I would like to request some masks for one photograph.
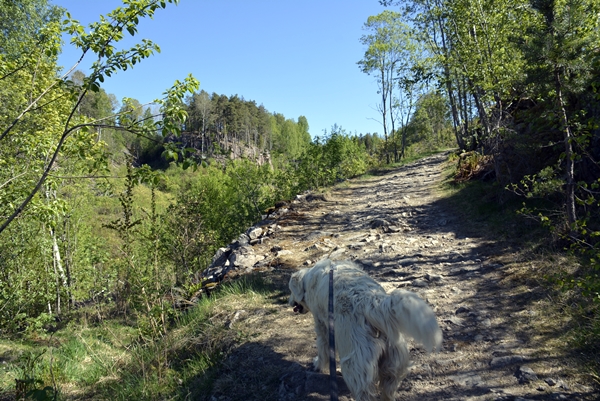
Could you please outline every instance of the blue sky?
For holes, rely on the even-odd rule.
[[[121,72],[105,81],[103,88],[119,98],[130,97],[145,103],[157,98],[178,79],[183,79],[190,73],[200,81],[200,88],[210,93],[237,95],[264,105],[271,112],[277,112],[294,119],[302,115],[307,117],[313,138],[336,123],[351,133],[365,133],[382,132],[376,105],[378,100],[377,87],[374,78],[361,72],[356,64],[363,56],[365,49],[358,39],[364,33],[362,27],[367,18],[384,10],[377,0],[181,0],[178,6],[170,5],[158,11],[153,19],[140,22],[138,35],[126,42],[127,47],[145,38],[153,41],[161,47],[161,52],[135,66],[133,70]],[[67,8],[72,16],[86,26],[122,3],[117,0],[53,0],[54,4]],[[70,68],[80,55],[67,41],[58,62],[64,67]],[[93,60],[89,58],[79,69],[86,73]]]

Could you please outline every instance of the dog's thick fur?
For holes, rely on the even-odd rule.
[[[409,366],[409,354],[403,334],[423,344],[428,351],[440,349],[442,341],[442,333],[431,308],[414,293],[395,289],[389,294],[353,262],[323,260],[311,268],[302,269],[292,274],[289,285],[291,292],[289,303],[294,306],[294,310],[301,313],[312,312],[316,330],[318,355],[314,362],[314,368],[325,372],[328,362],[328,318],[329,270],[334,268],[334,313],[335,343],[344,379],[356,401],[376,400],[377,383],[381,392],[382,400],[394,400],[394,395]]]

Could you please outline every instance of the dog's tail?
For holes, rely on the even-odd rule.
[[[414,339],[418,342],[422,343],[427,351],[437,351],[441,349],[442,339],[442,332],[439,327],[434,313],[427,303],[416,294],[410,291],[394,290],[381,301],[379,311],[382,313],[374,313],[367,315],[374,319],[372,323],[374,326],[384,331],[388,337],[397,335],[398,331],[405,335]]]

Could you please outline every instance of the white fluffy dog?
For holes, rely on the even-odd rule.
[[[376,387],[378,383],[383,400],[394,400],[394,395],[410,364],[408,350],[403,334],[423,344],[428,351],[440,349],[442,341],[442,333],[431,308],[414,293],[395,289],[388,295],[383,288],[354,263],[347,261],[322,260],[313,267],[302,269],[292,274],[289,285],[291,292],[289,303],[294,306],[294,311],[301,313],[312,312],[316,330],[318,354],[314,361],[314,368],[324,372],[328,364],[328,314],[329,270],[334,268],[334,316],[335,342],[344,379],[356,401],[376,400]]]

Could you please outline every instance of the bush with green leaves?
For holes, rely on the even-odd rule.
[[[298,162],[297,175],[300,189],[316,189],[332,185],[336,182],[363,174],[374,164],[373,158],[369,155],[365,146],[357,137],[350,137],[343,128],[334,125],[330,133],[322,138],[318,137],[313,141],[305,151]]]
[[[183,100],[185,94],[198,88],[198,81],[191,77],[178,81],[155,102],[160,119],[126,120],[127,110],[120,117],[109,115],[113,105],[99,86],[118,71],[131,68],[160,49],[152,41],[144,40],[128,49],[119,49],[119,43],[128,33],[134,37],[141,19],[149,17],[176,0],[130,0],[85,28],[62,9],[52,5],[46,0],[4,3],[0,10],[4,33],[0,41],[0,269],[0,326],[4,330],[17,331],[39,327],[44,312],[54,316],[73,306],[75,299],[86,296],[93,298],[103,291],[111,293],[131,266],[135,252],[129,238],[122,238],[121,249],[114,237],[101,230],[94,220],[84,216],[85,203],[94,202],[95,195],[105,195],[99,176],[109,176],[108,159],[115,159],[107,152],[116,148],[108,146],[100,137],[113,134],[118,130],[148,137],[160,131],[163,136],[179,134],[186,116]],[[57,57],[65,34],[82,53],[71,70],[58,74]],[[89,76],[69,75],[87,55],[95,58]],[[118,232],[128,237],[134,230],[132,225]],[[102,273],[92,274],[100,264],[103,268]],[[100,114],[100,102],[105,110]],[[123,288],[130,284],[127,279]]]

